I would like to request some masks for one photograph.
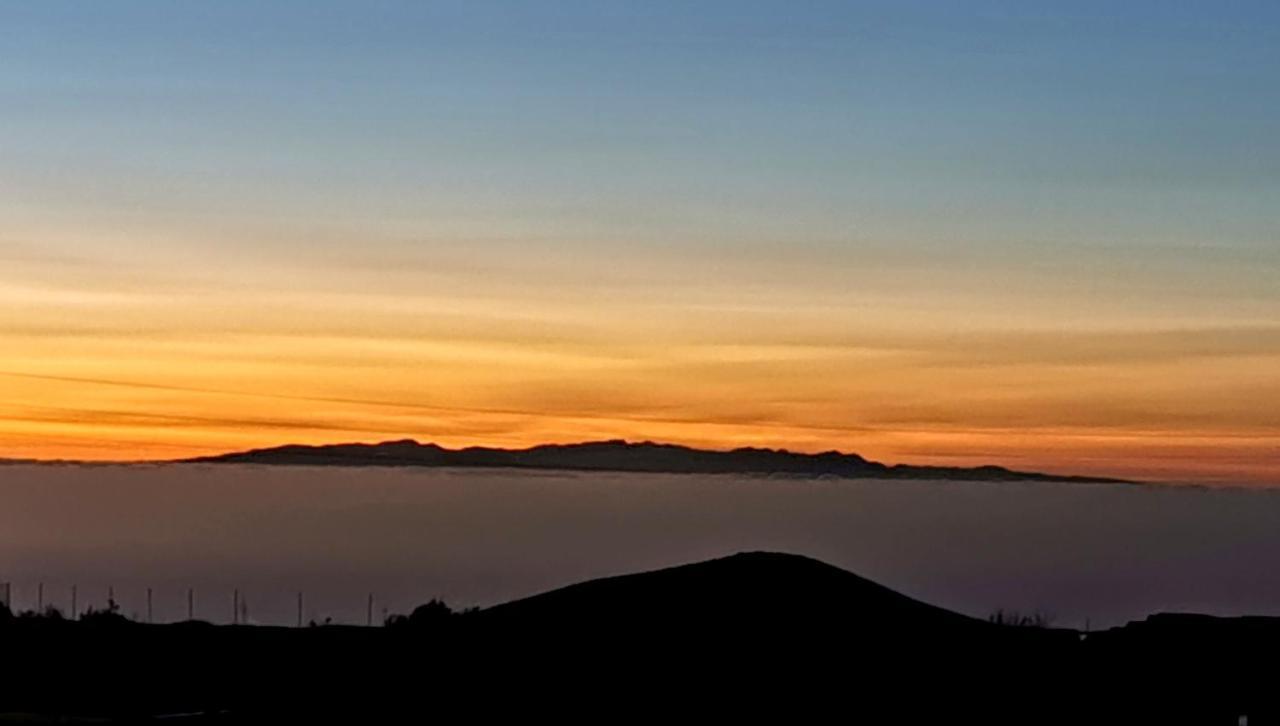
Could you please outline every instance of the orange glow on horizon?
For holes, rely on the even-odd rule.
[[[1275,436],[1270,430],[1211,431],[1070,427],[966,427],[940,424],[897,427],[768,421],[696,419],[652,414],[524,410],[363,400],[333,396],[236,392],[66,377],[31,378],[0,374],[0,388],[12,398],[15,380],[23,382],[28,397],[45,402],[61,398],[92,399],[117,407],[33,405],[9,412],[0,422],[0,456],[46,460],[119,461],[161,461],[290,443],[319,444],[413,438],[455,448],[476,445],[514,447],[615,438],[650,440],[721,449],[743,446],[775,447],[807,452],[836,449],[888,463],[952,466],[1002,465],[1014,469],[1185,483],[1277,484],[1273,464]]]
[[[1035,308],[1045,301],[1018,291],[970,300],[927,291],[847,290],[813,281],[809,289],[777,288],[750,305],[738,287],[676,288],[680,299],[634,294],[559,293],[550,287],[502,293],[497,280],[477,291],[455,286],[428,294],[377,289],[373,279],[350,291],[318,289],[327,276],[286,293],[273,292],[256,278],[243,290],[224,280],[179,291],[156,284],[131,292],[77,279],[41,286],[0,285],[8,316],[0,330],[0,458],[95,460],[162,460],[293,443],[313,444],[410,438],[452,446],[515,446],[603,439],[653,440],[713,448],[764,446],[811,452],[838,449],[884,462],[973,466],[992,463],[1016,469],[1185,482],[1280,484],[1280,429],[1273,403],[1280,398],[1280,328],[1266,323],[1080,315]]]

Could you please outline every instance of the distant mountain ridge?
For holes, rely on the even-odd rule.
[[[856,454],[831,451],[814,454],[793,452],[783,449],[741,448],[725,451],[700,449],[674,444],[612,440],[567,444],[546,444],[523,449],[476,447],[452,449],[409,439],[376,443],[356,443],[325,445],[290,445],[181,460],[185,463],[339,466],[473,467],[660,473],[783,475],[810,477],[902,479],[943,479],[1101,483],[1128,483],[1119,479],[1015,471],[1000,466],[960,467],[889,465],[869,460]]]

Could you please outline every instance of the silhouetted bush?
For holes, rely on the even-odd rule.
[[[455,615],[463,615],[478,612],[479,608],[470,608],[457,613],[441,599],[433,599],[428,602],[415,608],[410,615],[393,614],[385,618],[383,626],[395,628],[412,627],[417,628],[432,627],[449,622]]]
[[[101,609],[89,608],[79,617],[80,621],[92,625],[117,625],[129,623],[129,619],[120,613],[120,606],[113,600],[109,600],[107,606]]]
[[[61,621],[65,619],[63,614],[59,609],[52,605],[47,605],[43,611],[29,610],[23,611],[18,614],[18,618],[24,620],[34,620]]]
[[[432,599],[427,603],[416,608],[409,617],[411,624],[415,626],[428,626],[445,621],[454,614],[452,609],[444,602],[438,599]]]
[[[393,614],[386,617],[384,621],[384,627],[397,628],[409,627],[410,621],[409,617],[402,614]]]
[[[1053,617],[1046,613],[1039,611],[1027,614],[1000,609],[988,616],[988,621],[997,625],[1015,627],[1048,628],[1052,625]]]

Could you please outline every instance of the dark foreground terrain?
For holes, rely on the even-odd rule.
[[[784,554],[752,553],[653,572],[593,581],[479,611],[455,615],[437,603],[378,628],[218,626],[195,622],[147,626],[102,613],[75,622],[33,617],[0,618],[0,711],[7,722],[210,723],[423,723],[435,720],[673,721],[702,720],[834,721],[848,723],[1177,723],[1200,724],[1276,723],[1280,698],[1280,619],[1159,615],[1125,627],[1096,633],[990,623],[927,605],[815,560]]]

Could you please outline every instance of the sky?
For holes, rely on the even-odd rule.
[[[721,448],[745,445],[852,451],[891,463],[984,464],[1184,482],[1280,483],[1280,6],[1267,2],[609,2],[49,2],[0,4],[0,458],[164,459],[282,443],[414,438],[449,445],[516,445],[604,438],[652,439]]]

